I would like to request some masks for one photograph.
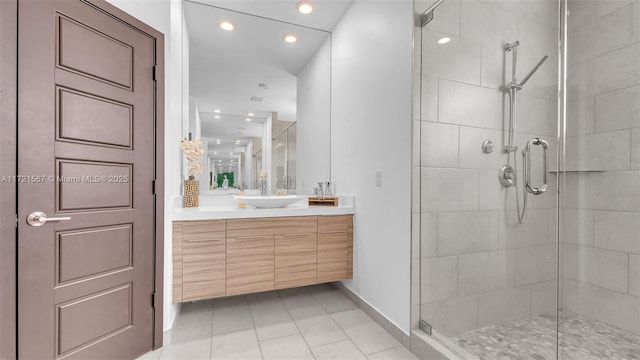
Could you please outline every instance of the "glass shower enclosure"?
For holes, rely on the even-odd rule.
[[[640,0],[415,0],[414,119],[413,288],[412,311],[413,327],[435,341],[448,355],[465,359],[640,359]]]

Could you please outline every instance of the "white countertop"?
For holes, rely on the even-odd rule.
[[[197,208],[188,208],[174,207],[172,221],[214,220],[229,219],[248,218],[277,217],[298,216],[339,215],[351,214],[355,214],[355,196],[339,195],[339,206],[335,207],[331,206],[308,206],[306,202],[306,197],[301,201],[290,205],[285,208],[258,209],[254,207],[248,206],[241,208],[236,205],[231,205],[227,203],[215,204],[206,204]]]

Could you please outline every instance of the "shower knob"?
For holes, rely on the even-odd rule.
[[[489,154],[493,152],[495,148],[495,147],[494,143],[490,140],[484,140],[482,144],[482,149],[485,154]]]
[[[515,178],[516,176],[515,171],[513,167],[509,165],[504,165],[500,168],[499,172],[498,177],[500,183],[503,187],[507,188],[511,186],[515,183]]]

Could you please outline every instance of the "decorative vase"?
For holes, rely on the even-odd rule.
[[[199,207],[199,183],[197,180],[189,179],[184,181],[183,207],[188,208]]]

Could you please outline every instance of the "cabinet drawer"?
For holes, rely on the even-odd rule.
[[[271,235],[294,234],[317,232],[317,216],[303,216],[301,217],[269,218],[237,219],[227,220],[227,237],[245,237]]]
[[[351,219],[351,215],[340,215],[336,216],[318,216],[318,233],[333,233],[348,232],[349,227],[349,223]]]
[[[224,240],[226,236],[226,222],[223,220],[210,220],[206,221],[188,221],[182,222],[183,240],[188,241],[209,240],[213,239],[218,240]]]
[[[278,289],[315,284],[317,277],[317,233],[298,234],[278,235],[275,238],[275,288]]]
[[[226,290],[227,295],[231,295],[272,290],[274,289],[274,263],[275,259],[274,250],[274,235],[258,235],[256,236],[234,237],[227,238],[227,257]]]

